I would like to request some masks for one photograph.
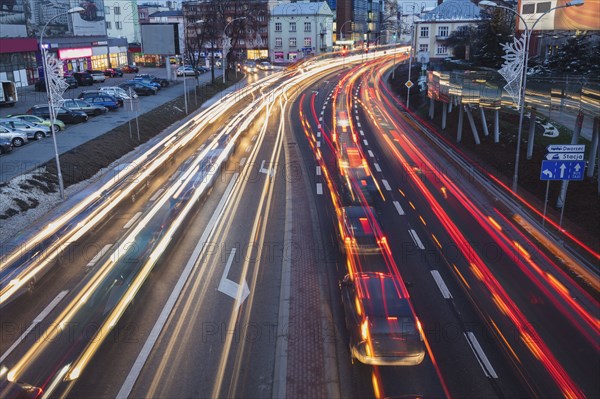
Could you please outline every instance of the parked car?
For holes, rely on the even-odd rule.
[[[89,69],[85,71],[89,73],[90,73],[92,77],[94,82],[101,83],[105,82],[106,78],[103,71],[99,70],[93,70]]]
[[[108,68],[103,71],[104,75],[108,77],[122,77],[123,75],[123,71],[119,68]]]
[[[78,85],[82,86],[87,85],[93,85],[94,81],[94,79],[91,74],[90,74],[86,72],[75,72],[71,75],[77,80]]]
[[[129,91],[117,86],[109,86],[107,87],[102,87],[101,86],[100,91],[111,95],[118,99],[125,100],[129,100],[133,98],[137,98],[138,96],[132,89],[131,96],[129,95]]]
[[[265,71],[273,70],[273,65],[269,62],[264,61],[262,62],[261,62],[257,65],[258,69]]]
[[[195,68],[197,69],[196,70],[200,73],[202,74],[210,71],[210,69],[203,66],[199,66]]]
[[[46,126],[35,125],[25,121],[19,119],[13,118],[0,118],[0,125],[9,128],[18,132],[26,133],[28,139],[34,139],[39,140],[46,137],[46,136],[50,135],[50,128]]]
[[[347,275],[340,284],[346,324],[350,337],[350,350],[351,358],[370,365],[389,366],[404,366],[419,365],[425,358],[425,349],[422,333],[417,319],[412,308],[406,287],[398,278],[389,273],[377,273],[369,272]]]
[[[110,110],[115,110],[122,106],[123,102],[111,95],[100,91],[85,91],[80,94],[78,98],[86,101],[92,104],[104,106]]]
[[[196,72],[191,66],[187,65],[189,66],[184,66],[177,68],[176,73],[177,76],[187,76],[195,76],[196,74]]]
[[[153,75],[147,74],[136,74],[134,80],[139,78],[144,80],[148,80],[158,84],[162,87],[166,87],[170,84],[169,80],[163,78],[159,78]]]
[[[5,139],[9,140],[14,147],[19,147],[27,143],[28,141],[27,135],[24,133],[18,132],[4,126],[0,126],[0,139]]]
[[[134,81],[138,81],[150,86],[157,88],[157,90],[160,90],[161,88],[161,84],[153,81],[149,79],[141,78],[137,77],[132,80]]]
[[[50,119],[45,119],[35,115],[22,114],[20,115],[7,115],[11,118],[16,118],[32,123],[49,127],[50,128],[52,124]],[[56,131],[63,131],[66,127],[63,121],[57,119],[55,120],[54,129]]]
[[[13,146],[10,140],[5,138],[0,138],[0,155],[8,153],[12,151],[13,147]]]
[[[146,85],[142,82],[133,80],[133,81],[124,82],[118,86],[127,91],[131,88],[136,94],[141,95],[153,95],[157,94],[157,88]]]
[[[69,110],[63,107],[57,107],[56,110],[57,114],[57,118],[65,123],[78,123],[85,122],[89,119],[86,113],[81,111],[75,111]],[[30,114],[42,117],[43,118],[49,118],[49,109],[48,105],[35,105],[27,111],[27,114]]]
[[[77,88],[79,85],[77,81],[73,76],[69,75],[65,75],[64,78],[65,82],[69,85],[68,88]],[[37,80],[34,85],[34,89],[39,92],[46,91],[46,86],[45,79],[41,79]]]
[[[90,103],[88,101],[77,99],[69,99],[63,101],[62,106],[68,109],[73,110],[81,111],[85,112],[88,116],[97,116],[108,112],[108,108],[104,106]]]
[[[125,73],[137,73],[139,72],[139,68],[137,66],[133,65],[124,65],[119,68]]]

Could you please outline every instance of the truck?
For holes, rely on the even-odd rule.
[[[5,104],[11,106],[15,105],[18,99],[16,87],[15,83],[11,81],[0,81],[0,106]]]

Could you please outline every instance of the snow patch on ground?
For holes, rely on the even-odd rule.
[[[31,226],[38,220],[49,213],[62,202],[57,187],[55,192],[45,192],[42,188],[29,184],[37,176],[44,176],[47,172],[45,168],[38,168],[29,173],[18,176],[6,183],[0,186],[0,215],[5,215],[11,209],[19,212],[5,219],[0,219],[0,241],[6,242],[21,231]],[[95,181],[96,175],[90,179],[71,186],[65,189],[65,196],[68,197],[78,192],[92,182]],[[36,206],[22,212],[18,202],[32,204],[37,202]],[[104,173],[106,170],[101,170],[98,174]],[[27,189],[22,188],[23,185],[27,185]]]

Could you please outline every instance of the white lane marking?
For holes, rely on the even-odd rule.
[[[419,248],[423,250],[425,248],[422,242],[418,236],[415,230],[411,229],[408,229],[409,233],[415,244]]]
[[[321,121],[323,121],[323,117],[321,117],[323,116],[319,117],[319,121],[323,122]]]
[[[201,237],[171,293],[150,333],[117,395],[117,399],[126,399],[132,391],[133,387],[141,372],[175,305],[208,239],[222,215],[224,207],[229,201],[231,191],[239,175],[237,172],[232,178],[208,224]]]
[[[378,163],[374,163],[374,166],[377,172],[381,172],[382,171]]]
[[[364,137],[364,131],[362,130],[360,130],[360,135]]]
[[[365,139],[364,138],[363,142],[365,146],[368,146],[369,145],[367,140]]]
[[[247,159],[248,158],[244,157],[240,160],[240,166],[244,166],[245,163]]]
[[[112,244],[107,244],[87,263],[86,267],[93,267],[98,261],[98,260],[108,252],[112,246]]]
[[[475,336],[472,332],[466,332],[464,335],[468,342],[476,357],[486,376],[492,378],[497,379],[498,377],[495,371],[484,352]]]
[[[319,131],[317,131],[317,138],[320,138],[321,136],[321,132]]]
[[[316,175],[319,176],[321,175],[321,168],[320,166],[316,166]]]
[[[322,195],[323,193],[322,183],[317,183],[316,185],[316,189],[317,195]]]
[[[392,191],[391,187],[386,179],[382,179],[382,183],[387,191]]]
[[[320,124],[319,125],[318,123],[317,128],[319,131],[322,127],[322,125]]]
[[[355,114],[358,115],[358,110],[359,109],[355,108]]]
[[[258,136],[256,135],[254,135],[251,139],[252,142],[255,142],[257,140]]]
[[[27,336],[35,327],[45,319],[48,315],[68,293],[68,290],[64,290],[59,293],[43,310],[33,321],[29,327],[8,349],[0,358],[0,365],[12,352]]]
[[[437,270],[431,270],[431,273],[441,292],[444,299],[451,299],[452,297],[451,293],[450,292],[442,278],[440,274]]]
[[[360,122],[356,124],[358,125],[357,126],[360,128],[361,126]]]
[[[324,110],[322,110],[320,114],[320,115],[324,115]]]
[[[400,215],[405,215],[405,213],[403,209],[399,203],[398,201],[393,201],[393,203],[397,211]]]
[[[317,147],[320,148],[321,146],[321,141],[317,141]]]
[[[249,153],[251,151],[252,147],[252,145],[248,145],[245,150],[246,153]]]
[[[229,272],[236,252],[236,248],[232,248],[223,273],[219,283],[218,290],[234,299],[238,308],[244,301],[248,296],[250,292],[246,281],[245,280],[240,284],[237,283],[227,278]]]
[[[372,151],[370,150],[368,150],[368,153],[370,157],[374,157],[374,155]]]
[[[164,190],[165,189],[161,188],[150,198],[150,202],[154,202],[164,191]]]
[[[142,212],[140,212],[142,211],[138,212],[122,227],[125,229],[127,229],[136,222],[139,217],[141,216]]]

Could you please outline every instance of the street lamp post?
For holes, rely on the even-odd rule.
[[[415,44],[415,28],[414,21],[412,26],[411,33],[411,45],[410,49],[409,68],[407,84],[411,79],[412,65],[412,63]],[[410,101],[410,92],[411,86],[407,87],[407,95],[406,108],[409,109]]]
[[[525,39],[523,51],[523,60],[521,80],[521,86],[519,94],[519,103],[520,107],[519,122],[517,137],[517,141],[513,179],[512,186],[512,191],[516,194],[518,186],[518,173],[520,158],[520,150],[525,104],[525,97],[527,78],[527,67],[529,52],[529,46],[532,32],[539,21],[547,14],[555,10],[575,6],[580,6],[584,4],[584,0],[573,0],[563,5],[551,8],[541,14],[534,22],[531,29],[521,14],[511,8],[499,5],[489,0],[484,0],[479,2],[479,7],[490,7],[504,9],[512,12],[523,22],[524,28],[524,37]]]
[[[81,13],[85,11],[82,7],[74,7],[64,12],[56,15],[48,20],[42,29],[40,35],[40,42],[39,42],[42,55],[42,65],[44,72],[45,83],[48,99],[49,112],[51,124],[50,128],[52,133],[56,164],[60,198],[64,200],[64,185],[56,139],[55,122],[56,124],[56,112],[54,104],[54,95],[52,87],[51,88],[50,83],[47,61],[47,52],[43,44],[43,38],[45,30],[52,21],[62,16],[78,13]]]
[[[247,18],[245,17],[237,17],[228,22],[225,26],[223,32],[223,57],[222,61],[223,77],[223,84],[227,83],[226,82],[225,70],[226,58],[225,49],[225,45],[227,38],[226,31],[229,25],[233,22],[237,20],[244,20]]]
[[[185,52],[186,47],[187,27],[199,24],[204,22],[204,20],[199,20],[187,25],[188,26],[186,27],[184,23],[183,36],[183,47],[182,51],[183,55],[182,60],[183,58],[183,79],[184,97],[185,113],[188,114],[188,101],[187,99],[188,93],[186,85],[186,81],[187,75],[185,69],[186,64],[185,62],[186,50]]]
[[[341,37],[341,41],[345,40],[344,39],[344,36],[343,27],[348,23],[353,21],[350,20],[346,20],[341,26],[338,32],[339,32]],[[345,68],[345,55],[343,51],[342,55],[343,59],[343,68]]]

